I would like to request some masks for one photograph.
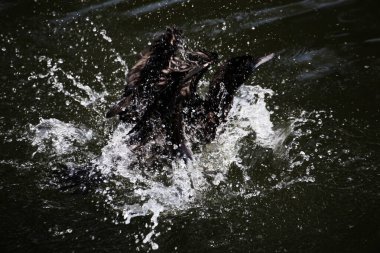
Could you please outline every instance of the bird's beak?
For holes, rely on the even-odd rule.
[[[268,55],[267,55],[258,59],[257,60],[254,65],[253,68],[255,69],[259,67],[261,65],[269,61],[274,58],[275,54],[273,53]]]

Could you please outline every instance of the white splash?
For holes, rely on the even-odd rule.
[[[241,160],[238,154],[240,147],[240,140],[244,137],[252,133],[256,133],[256,143],[267,148],[275,148],[278,144],[282,142],[285,137],[281,135],[279,131],[274,130],[270,117],[271,113],[268,109],[265,101],[266,97],[272,96],[274,92],[270,89],[265,89],[259,86],[247,86],[243,85],[235,98],[226,124],[219,127],[218,130],[217,138],[204,148],[206,150],[197,156],[198,165],[208,171],[213,171],[217,173],[214,179],[214,184],[220,184],[229,167],[233,163],[241,167]]]
[[[257,142],[264,147],[273,148],[277,142],[276,133],[273,129],[273,124],[270,118],[271,113],[268,109],[265,101],[266,97],[270,97],[275,93],[270,89],[265,89],[258,86],[243,86],[239,89],[239,93],[234,102],[230,117],[232,123],[247,134],[253,131],[256,133]],[[237,129],[231,129],[232,132]],[[233,119],[236,119],[235,123]]]
[[[109,94],[105,91],[101,92],[97,92],[93,90],[90,86],[84,84],[80,81],[80,77],[75,75],[68,71],[66,71],[59,66],[64,62],[60,59],[56,60],[45,56],[41,56],[38,58],[39,62],[46,62],[47,68],[47,72],[38,74],[32,73],[28,78],[29,81],[37,79],[46,79],[47,83],[49,84],[59,92],[81,104],[82,106],[86,107],[98,101],[103,101],[105,96]],[[70,86],[76,88],[77,92],[68,92]],[[86,96],[80,94],[84,92]]]
[[[298,171],[299,177],[288,177],[276,184],[272,189],[278,189],[289,188],[297,183],[312,183],[316,180],[312,172],[315,168],[314,163],[318,153],[318,157],[318,159],[322,159],[325,157],[317,152],[321,148],[324,136],[323,134],[319,136],[313,136],[314,141],[316,141],[315,146],[305,146],[300,143],[311,138],[314,131],[324,133],[324,119],[331,119],[333,116],[331,111],[329,112],[321,110],[322,111],[312,111],[310,112],[302,111],[297,118],[293,118],[290,124],[289,129],[285,130],[283,134],[285,138],[289,137],[286,145],[282,145],[281,149],[282,149],[281,155],[288,161],[287,172]]]
[[[119,124],[102,150],[101,155],[93,162],[103,174],[108,175],[112,173],[122,177],[132,184],[125,186],[125,202],[121,204],[113,205],[112,197],[106,190],[104,193],[112,206],[122,212],[126,224],[130,223],[133,218],[151,215],[151,222],[148,226],[149,232],[142,236],[140,242],[147,244],[153,249],[158,249],[159,245],[154,240],[159,235],[156,231],[160,216],[165,213],[185,210],[196,205],[201,202],[205,192],[226,180],[229,167],[233,163],[243,168],[239,154],[241,139],[253,133],[256,134],[256,143],[263,147],[275,149],[282,145],[283,141],[289,135],[289,131],[281,130],[275,130],[271,118],[271,112],[267,109],[266,99],[273,95],[274,91],[257,86],[247,86],[243,85],[235,98],[226,124],[219,126],[217,137],[213,142],[205,146],[202,152],[194,155],[194,160],[192,164],[187,164],[181,160],[175,160],[161,169],[171,171],[170,183],[165,183],[148,173],[144,173],[138,162],[142,159],[135,151],[137,147],[128,145],[128,133],[133,126],[125,124]],[[84,143],[92,138],[91,130],[81,129],[71,124],[54,119],[42,119],[39,124],[30,128],[36,133],[31,143],[39,148],[36,152],[43,152],[48,148],[44,142],[50,139],[55,154],[62,154],[75,150],[73,142]],[[312,177],[303,177],[287,182],[280,182],[275,188],[280,189],[298,182],[312,182]],[[254,191],[249,197],[257,197],[261,191]],[[212,176],[210,181],[210,171]]]
[[[173,160],[165,169],[170,170],[172,174],[169,185],[154,177],[142,172],[142,168],[136,165],[136,161],[140,159],[134,151],[134,147],[127,144],[128,136],[131,126],[123,124],[118,125],[107,144],[102,150],[102,155],[95,161],[99,169],[105,174],[112,172],[121,176],[133,184],[133,189],[127,189],[130,198],[130,190],[139,203],[127,203],[120,207],[114,207],[121,209],[127,224],[135,217],[152,214],[150,232],[142,238],[142,242],[151,244],[152,249],[157,249],[158,245],[154,243],[155,229],[158,224],[158,218],[161,213],[185,210],[195,205],[197,201],[202,199],[203,192],[214,185],[218,184],[225,179],[228,168],[234,162],[239,163],[238,151],[239,147],[239,140],[252,132],[257,132],[257,142],[266,147],[272,147],[278,142],[276,133],[270,120],[270,113],[266,107],[265,99],[273,94],[272,90],[264,89],[259,86],[242,86],[234,102],[227,124],[220,126],[218,138],[206,147],[203,153],[195,155],[193,164],[187,164],[181,160]],[[215,176],[211,183],[205,179],[204,169],[216,171]]]
[[[187,209],[196,199],[200,191],[206,183],[201,171],[186,164],[181,160],[174,160],[166,169],[171,171],[172,176],[170,185],[166,185],[158,179],[143,173],[142,168],[135,164],[140,159],[134,151],[134,147],[127,144],[129,138],[128,133],[131,129],[131,126],[124,124],[119,124],[110,138],[107,145],[102,150],[102,155],[94,162],[103,174],[114,173],[121,176],[133,184],[133,189],[126,189],[129,198],[139,199],[138,203],[128,203],[128,201],[122,206],[113,207],[122,211],[126,224],[129,224],[132,218],[152,214],[150,232],[143,238],[142,242],[150,244],[152,249],[157,249],[158,245],[153,241],[156,235],[155,230],[158,224],[158,216],[163,212]]]
[[[84,107],[90,108],[100,114],[103,113],[102,103],[105,101],[105,97],[108,95],[107,88],[110,84],[107,81],[115,85],[119,85],[125,82],[125,78],[128,72],[127,64],[120,54],[112,46],[110,49],[108,45],[104,46],[104,50],[108,50],[109,59],[108,66],[116,66],[115,71],[112,72],[114,77],[119,72],[124,73],[124,78],[113,80],[106,80],[102,72],[92,73],[95,78],[96,86],[102,85],[101,91],[94,90],[95,83],[88,84],[83,82],[81,79],[81,75],[67,69],[63,59],[57,59],[42,55],[38,56],[37,60],[41,63],[46,63],[46,67],[45,70],[39,73],[31,72],[28,81],[32,81],[34,87],[40,83],[44,85],[49,84],[56,91],[62,93],[67,97],[66,104],[70,104],[72,99]],[[93,22],[87,19],[89,29],[92,31],[92,36],[101,38],[109,43],[112,43],[112,38],[107,35],[107,31],[101,27],[100,28]],[[84,63],[90,61],[80,56],[80,60]],[[82,40],[90,40],[93,38],[82,37]],[[34,80],[42,80],[42,82],[35,82]],[[98,68],[96,64],[94,68]]]
[[[93,138],[93,134],[92,130],[86,129],[82,129],[73,125],[73,124],[63,122],[57,119],[40,119],[40,123],[35,126],[31,125],[30,130],[35,134],[32,138],[32,145],[37,147],[37,149],[33,155],[37,153],[47,152],[56,155],[61,155],[74,152],[78,148],[74,145],[80,144],[81,146]]]

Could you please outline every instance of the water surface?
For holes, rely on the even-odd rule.
[[[380,3],[368,0],[240,1],[202,0],[130,1],[125,0],[91,1],[32,1],[21,0],[0,2],[0,109],[0,247],[3,252],[244,252],[380,252],[379,190],[380,138]],[[129,126],[103,117],[109,105],[121,95],[126,74],[136,59],[136,54],[168,26],[174,24],[184,30],[190,48],[202,47],[219,52],[223,59],[241,54],[263,55],[273,52],[277,55],[276,59],[262,67],[257,74],[241,87],[235,100],[227,123],[221,126],[215,141],[194,151],[194,163],[186,165],[182,160],[160,159],[156,160],[134,154],[125,143]],[[82,185],[71,185],[68,168],[98,168],[100,180]],[[199,86],[206,91],[209,78],[205,78]]]

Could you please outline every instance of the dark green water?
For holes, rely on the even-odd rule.
[[[164,1],[48,1],[0,1],[0,248],[1,252],[188,252],[380,252],[379,164],[380,158],[380,2],[373,0],[235,1],[212,0]],[[202,47],[219,52],[224,58],[247,53],[259,56],[273,52],[277,54],[276,59],[263,67],[240,89],[228,122],[220,128],[219,137],[212,143],[195,152],[195,162],[187,167],[179,160],[160,168],[133,155],[123,141],[128,127],[106,119],[104,115],[110,104],[121,95],[125,75],[140,50],[167,26],[173,24],[183,29],[191,47]],[[86,191],[60,190],[63,164],[81,165],[95,163],[107,178]],[[201,84],[207,86],[207,78]]]

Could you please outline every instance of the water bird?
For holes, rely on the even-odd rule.
[[[175,28],[167,28],[166,32],[154,40],[151,46],[140,53],[140,57],[128,73],[127,76],[127,84],[125,87],[122,99],[118,102],[107,112],[106,117],[108,118],[118,115],[120,115],[125,122],[136,117],[135,113],[142,115],[142,113],[154,96],[158,94],[165,87],[162,84],[162,80],[169,71],[170,63],[173,63],[173,57],[182,43],[181,31]]]
[[[159,136],[164,136],[166,150],[173,155],[178,155],[186,159],[192,159],[192,150],[187,146],[186,131],[193,134],[196,140],[202,143],[208,143],[215,138],[217,127],[226,120],[229,111],[235,94],[238,89],[251,75],[257,67],[273,58],[274,53],[260,58],[256,58],[249,55],[237,56],[222,62],[212,78],[205,99],[201,98],[197,91],[199,81],[210,68],[218,62],[218,54],[204,49],[194,50],[185,47],[183,41],[183,32],[175,27],[168,27],[165,32],[155,39],[151,45],[140,53],[140,57],[127,75],[127,82],[122,99],[112,106],[106,114],[107,119],[118,115],[120,120],[135,125],[129,133],[131,144],[143,145]]]

